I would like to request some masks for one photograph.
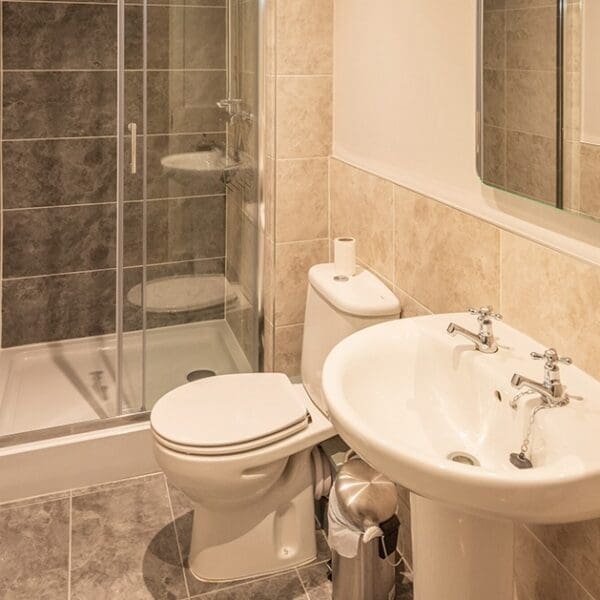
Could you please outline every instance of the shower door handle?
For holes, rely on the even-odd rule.
[[[128,129],[131,134],[131,161],[130,170],[131,174],[137,174],[137,124],[133,122],[128,124]]]

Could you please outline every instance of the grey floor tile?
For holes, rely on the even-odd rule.
[[[109,598],[179,600],[187,596],[164,479],[160,475],[153,477],[131,480],[122,486],[102,489],[73,498],[72,569],[72,586],[71,599],[76,600],[102,600]]]
[[[306,600],[306,595],[299,578],[295,572],[290,572],[281,575],[244,584],[234,587],[197,596],[198,600],[285,600]]]
[[[178,489],[169,483],[169,491],[173,508],[178,537],[185,566],[185,571],[187,582],[191,596],[205,595],[219,591],[224,592],[229,589],[233,595],[233,588],[237,588],[242,585],[255,584],[270,577],[250,578],[246,580],[229,582],[215,583],[201,581],[195,578],[187,566],[193,517],[193,508],[188,498]],[[317,534],[317,556],[315,563],[322,563],[330,558],[329,548],[323,532],[319,530]],[[246,596],[231,595],[232,598],[246,598]],[[229,596],[215,596],[220,599]],[[288,598],[282,596],[283,600]],[[209,598],[214,597],[209,594]],[[262,589],[259,585],[258,590]]]
[[[299,575],[304,587],[308,594],[310,600],[331,600],[332,587],[329,578],[329,566],[325,563],[315,565],[304,568],[298,570]]]
[[[23,505],[15,505],[0,512],[0,595],[4,600],[51,600],[66,599],[68,594],[69,511],[69,498],[65,498],[46,502]]]
[[[319,529],[317,532],[317,553],[316,562],[321,562],[330,560],[331,554],[329,546],[324,531]]]

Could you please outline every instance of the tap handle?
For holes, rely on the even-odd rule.
[[[560,363],[567,365],[571,365],[573,361],[570,357],[560,357],[557,351],[553,348],[549,348],[542,353],[535,352],[531,352],[531,357],[536,360],[545,360],[546,362],[545,366],[550,369],[552,369]]]
[[[468,311],[471,314],[477,316],[479,321],[491,318],[498,320],[502,320],[503,316],[501,314],[493,312],[493,307],[490,305],[478,308],[469,308]]]

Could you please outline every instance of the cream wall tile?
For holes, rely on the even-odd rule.
[[[466,310],[469,306],[490,304],[499,307],[499,268],[500,252],[499,247],[500,233],[498,229],[480,220],[403,188],[396,186],[395,211],[396,235],[396,265],[395,284],[423,306],[436,313]]]
[[[277,7],[277,73],[282,74],[328,74],[332,73],[333,17],[333,0],[278,0]]]
[[[502,298],[501,309],[505,318],[509,323],[548,346],[556,347],[561,354],[571,356],[579,367],[596,377],[600,378],[600,268],[588,264],[509,233],[502,231]]]
[[[331,234],[333,238],[343,236],[351,236],[357,238],[357,255],[367,266],[391,281],[394,277],[393,240],[394,213],[393,184],[376,176],[355,168],[333,158],[330,165]]]
[[[265,318],[272,322],[274,319],[274,277],[275,255],[275,247],[274,243],[270,238],[266,238],[264,244],[264,253],[263,260],[264,264],[263,283],[263,298]]]
[[[291,377],[298,376],[301,371],[301,359],[303,328],[302,324],[275,328],[275,345],[274,372],[281,372]]]
[[[303,323],[308,281],[308,271],[312,265],[328,261],[328,243],[326,239],[318,240],[276,244],[275,283],[275,324],[277,328],[283,325],[287,325]]]
[[[420,304],[403,290],[395,286],[393,289],[395,295],[399,298],[401,305],[402,312],[401,313],[401,318],[408,318],[427,315],[432,312]]]
[[[277,0],[266,0],[264,8],[264,67],[266,75],[271,76],[276,73],[276,4]]]
[[[272,322],[265,318],[264,323],[264,335],[263,339],[264,347],[264,357],[263,364],[264,372],[274,372],[274,328]]]
[[[515,550],[517,558],[515,562],[515,574],[520,588],[524,590],[530,600],[593,600],[580,584],[564,569],[553,555],[522,525],[517,525],[515,529]]]
[[[279,160],[277,164],[277,189],[276,238],[278,242],[305,240],[328,237],[328,158],[310,159]]]
[[[264,164],[263,196],[265,212],[265,235],[270,238],[274,238],[275,220],[275,213],[276,201],[275,197],[276,185],[275,179],[276,175],[276,161],[270,157],[265,157]]]
[[[276,104],[277,82],[277,78],[273,76],[266,76],[265,80],[265,129],[264,134],[265,142],[265,156],[274,158],[276,153],[276,115],[277,109]]]
[[[582,212],[583,212],[600,220],[600,147],[596,145],[582,143],[580,147],[580,172],[581,176],[580,191],[580,203]]]
[[[307,77],[281,77],[277,78],[276,143],[277,158],[325,157],[329,155],[331,147],[332,115],[332,78],[328,76],[309,76]]]
[[[600,519],[566,524],[543,526],[539,525],[530,525],[529,528],[534,534],[561,562],[595,598],[600,598]]]

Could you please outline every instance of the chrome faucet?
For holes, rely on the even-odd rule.
[[[536,393],[540,395],[543,403],[548,407],[554,407],[563,406],[569,403],[570,397],[566,392],[566,387],[561,381],[559,364],[572,365],[572,359],[568,357],[560,357],[554,347],[546,350],[543,354],[532,352],[531,357],[536,360],[545,360],[544,367],[544,381],[540,383],[516,373],[512,376],[511,383],[517,389],[526,388],[523,392],[514,397],[510,404],[513,409],[517,409],[517,402],[522,395],[529,393]]]
[[[447,332],[453,336],[459,334],[465,337],[474,343],[476,350],[485,353],[494,353],[498,351],[498,346],[493,331],[493,323],[492,319],[501,320],[503,315],[493,312],[493,306],[486,306],[478,309],[472,308],[468,309],[468,312],[473,315],[477,315],[477,319],[479,324],[479,333],[474,333],[464,328],[453,322],[448,325]]]

